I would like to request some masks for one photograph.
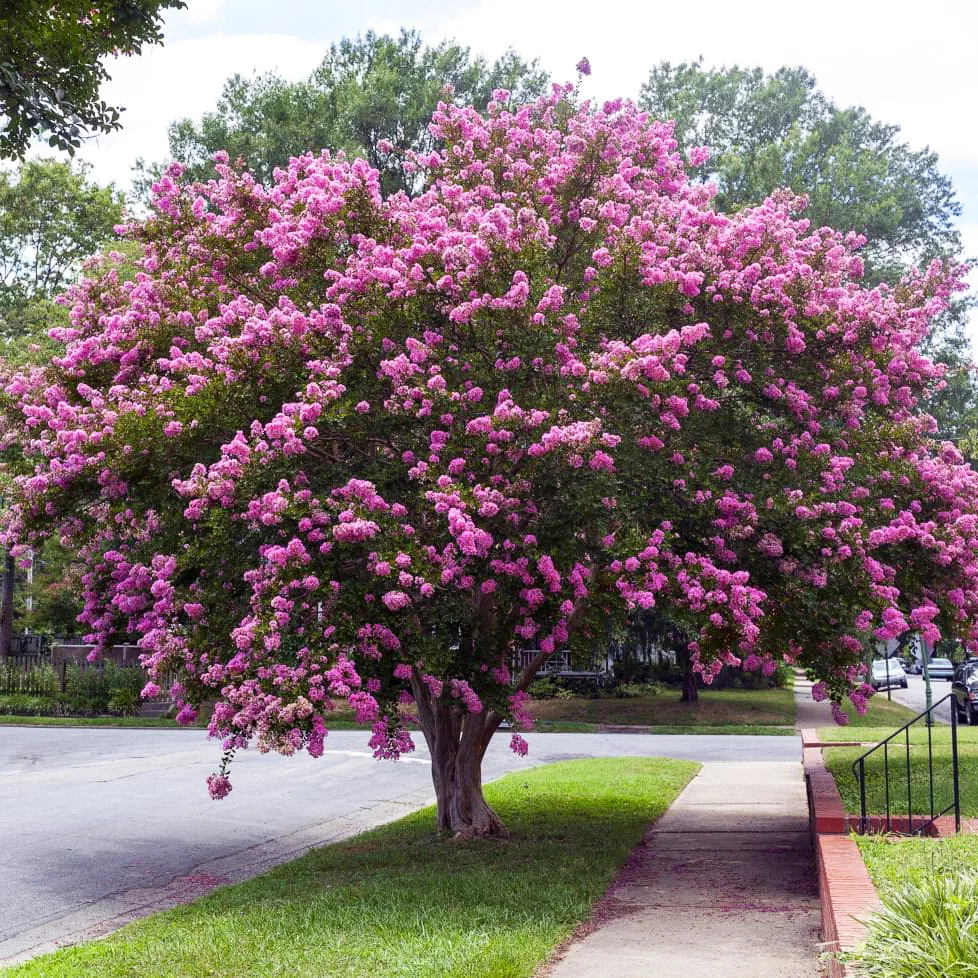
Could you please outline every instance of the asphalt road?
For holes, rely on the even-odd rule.
[[[243,879],[305,851],[391,820],[433,801],[429,762],[422,742],[415,753],[395,763],[373,760],[362,732],[337,731],[328,736],[326,754],[317,761],[304,754],[289,758],[245,752],[233,761],[231,795],[220,803],[209,800],[204,782],[219,760],[219,747],[199,731],[0,727],[0,837],[4,839],[0,876],[0,963],[25,958],[57,946],[102,935],[133,919],[204,893],[215,886]],[[799,760],[800,750],[796,737],[600,735],[596,734],[529,734],[530,756],[521,759],[508,750],[508,738],[500,733],[488,751],[483,769],[486,780],[538,764],[579,757],[657,755],[704,761]]]
[[[908,678],[908,689],[892,688],[890,692],[893,700],[897,701],[919,713],[926,709],[926,700],[924,683],[922,676],[910,674]],[[936,703],[951,692],[951,683],[945,680],[931,680],[932,703]],[[950,701],[939,707],[935,714],[935,718],[941,722],[950,724]],[[881,690],[877,695],[881,697],[886,697],[886,690]]]

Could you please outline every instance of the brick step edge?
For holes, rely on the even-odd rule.
[[[851,972],[834,953],[854,951],[865,939],[865,920],[880,907],[880,902],[858,847],[849,834],[849,820],[833,776],[825,767],[823,754],[816,730],[801,730],[803,745],[803,766],[809,803],[810,821],[816,855],[823,941],[828,957],[828,971],[830,978],[852,978]]]
[[[865,920],[880,908],[880,901],[858,847],[850,836],[821,834],[816,836],[816,851],[823,937],[826,949],[829,953],[829,975],[833,978],[851,978],[852,971],[831,952],[855,950],[865,939]]]

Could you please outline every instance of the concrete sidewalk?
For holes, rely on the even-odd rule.
[[[803,675],[796,673],[794,685],[794,693],[796,712],[795,730],[801,730],[807,728],[813,729],[835,725],[831,710],[831,703],[827,700],[819,702],[814,701],[811,694],[813,683]]]
[[[546,974],[551,978],[725,978],[741,975],[768,978],[817,978],[820,919],[816,876],[801,763],[789,762],[717,763],[708,763],[647,835],[599,906],[585,934],[571,943],[565,955]]]

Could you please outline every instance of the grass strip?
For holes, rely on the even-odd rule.
[[[656,758],[622,758],[571,761],[511,774],[487,786],[485,794],[514,834],[508,840],[455,843],[437,839],[432,808],[343,842],[319,849],[243,884],[223,888],[202,899],[130,925],[105,940],[59,951],[0,972],[4,978],[261,978],[276,975],[310,978],[527,978],[587,916],[651,821],[661,815],[699,768],[696,763]]]
[[[855,837],[872,880],[882,899],[887,900],[907,884],[919,884],[934,876],[952,876],[964,873],[978,875],[978,836],[966,836],[943,838],[906,838],[882,835],[868,835]]]
[[[818,732],[821,741],[828,744],[834,741],[861,741],[872,745],[878,743],[894,734],[896,728],[886,726],[859,728],[847,733],[847,728],[834,726],[830,728],[820,728]],[[949,725],[935,723],[930,729],[930,739],[932,744],[950,745],[951,733]],[[957,736],[960,744],[978,744],[978,727],[970,727],[957,726]],[[909,732],[911,745],[926,745],[928,741],[928,730],[922,723],[911,728]],[[905,743],[905,733],[900,733],[892,743],[897,744]]]
[[[795,736],[796,732],[792,726],[757,725],[745,724],[718,726],[672,724],[670,725],[634,726],[623,732],[656,735],[731,735],[772,736]],[[532,733],[614,733],[614,725],[566,721],[537,721],[533,729]]]
[[[7,715],[0,715],[0,726],[48,726],[69,728],[74,727],[172,729],[188,729],[177,724],[174,720],[164,718],[74,717],[27,717]],[[635,729],[648,734],[691,735],[695,734],[728,735],[795,736],[794,728],[790,726],[739,724],[719,726],[672,724],[651,726]],[[532,732],[549,733],[596,733],[607,732],[604,724],[568,721],[538,721]],[[359,724],[344,718],[330,718],[329,730],[369,730],[369,725]],[[193,725],[190,729],[201,729],[207,725],[202,722]]]
[[[0,715],[0,725],[6,726],[83,727],[130,728],[164,728],[181,729],[174,719],[133,717],[77,717]]]
[[[686,727],[713,727],[792,726],[795,720],[794,692],[791,688],[754,690],[701,690],[696,703],[681,703],[678,690],[668,690],[657,695],[626,698],[603,697],[599,698],[577,697],[534,700],[533,712],[542,731],[546,722],[570,722],[606,725],[624,725]]]
[[[115,717],[109,716],[93,717],[0,715],[0,726],[33,726],[129,728],[154,728],[185,729],[172,718],[152,717]],[[350,714],[349,718],[345,717],[330,718],[328,726],[330,730],[362,729],[369,730],[371,725],[357,724]],[[202,720],[189,727],[200,729],[206,727],[206,722]]]
[[[938,736],[934,727],[933,756],[933,776],[929,771],[926,731],[911,737],[910,756],[910,797],[914,815],[927,814],[931,809],[930,797],[933,789],[933,809],[936,814],[951,805],[953,796],[949,735]],[[886,771],[889,773],[889,809],[891,814],[908,814],[907,751],[902,735],[897,744],[888,749],[885,758],[882,748],[869,756],[865,761],[867,808],[870,813],[881,814],[886,810]],[[825,751],[826,767],[834,775],[846,811],[856,813],[860,810],[859,790],[851,766],[866,748],[832,748]],[[972,774],[978,770],[978,742],[972,739],[959,743],[960,799],[962,817],[978,817],[978,780]]]
[[[535,700],[532,709],[537,719],[536,729],[541,732],[598,732],[602,726],[629,726],[646,727],[649,733],[712,733],[792,735],[795,716],[793,689],[782,689],[746,690],[702,690],[696,703],[680,703],[677,690],[669,690],[658,695],[624,698],[607,697],[591,698],[584,696]],[[25,717],[1,715],[0,725],[90,727],[177,728],[175,721],[162,718],[74,717]],[[338,709],[329,714],[327,725],[330,730],[369,729],[369,725],[357,724],[350,710]]]

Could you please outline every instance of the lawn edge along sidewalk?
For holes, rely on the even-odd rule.
[[[833,978],[852,978],[852,972],[837,955],[853,951],[865,940],[867,918],[881,907],[880,901],[858,846],[849,833],[849,818],[845,810],[833,776],[825,767],[822,746],[815,729],[801,729],[803,764],[808,795],[811,825],[817,865],[823,939],[829,958],[829,975]]]

